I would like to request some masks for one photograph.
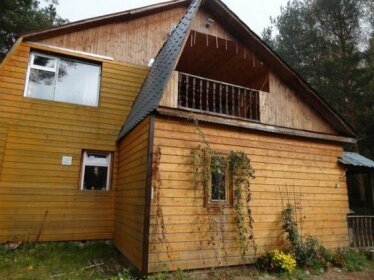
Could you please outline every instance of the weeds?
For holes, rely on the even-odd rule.
[[[0,250],[0,279],[48,279],[54,277],[51,279],[87,279],[90,277],[93,279],[106,279],[109,277],[116,276],[122,268],[118,261],[120,256],[113,246],[104,242],[89,242],[85,243],[69,242],[52,242],[48,243],[36,243],[24,244],[15,250],[10,251]]]

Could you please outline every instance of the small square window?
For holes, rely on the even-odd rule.
[[[226,162],[227,160],[225,156],[219,155],[212,155],[210,158],[210,177],[208,182],[209,186],[208,190],[209,192],[207,198],[206,203],[205,203],[207,207],[213,207],[225,205],[230,205],[232,196],[231,191],[230,176],[228,168]]]
[[[111,160],[111,153],[106,152],[94,152],[84,151],[83,156],[81,182],[80,190],[109,190],[110,184]]]

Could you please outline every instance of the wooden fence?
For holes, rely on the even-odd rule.
[[[374,216],[362,215],[350,215],[346,218],[348,219],[349,234],[350,246],[358,248],[363,248],[374,247]]]

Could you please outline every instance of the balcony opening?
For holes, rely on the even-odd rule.
[[[249,120],[260,121],[259,102],[259,91],[269,91],[269,71],[265,65],[251,52],[238,43],[215,37],[207,34],[191,31],[186,44],[177,65],[176,69],[179,73],[178,82],[178,107],[207,112],[215,114],[221,114]]]
[[[269,69],[257,57],[253,52],[239,43],[220,38],[192,30],[185,45],[177,65],[176,70],[184,73],[218,81],[256,90],[269,92]]]

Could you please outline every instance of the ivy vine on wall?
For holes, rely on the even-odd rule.
[[[249,157],[243,151],[231,151],[228,155],[224,156],[219,152],[213,149],[209,143],[204,133],[195,121],[195,127],[200,138],[201,144],[196,147],[193,152],[194,176],[194,185],[201,183],[204,189],[204,199],[210,202],[211,190],[210,178],[212,170],[228,170],[232,186],[232,208],[235,215],[235,222],[238,233],[241,246],[240,248],[242,257],[245,258],[251,246],[256,256],[257,250],[254,234],[254,221],[252,216],[252,212],[250,204],[251,198],[251,181],[254,177],[255,171],[252,166]],[[208,221],[210,230],[221,231],[221,236],[224,236],[224,230],[223,226],[217,227],[216,221],[213,215],[216,213],[222,216],[225,214],[224,207],[218,206],[218,211],[212,211],[208,208]],[[223,248],[226,257],[227,253],[223,243]],[[211,160],[212,158],[220,160]],[[221,221],[225,219],[220,218]]]

